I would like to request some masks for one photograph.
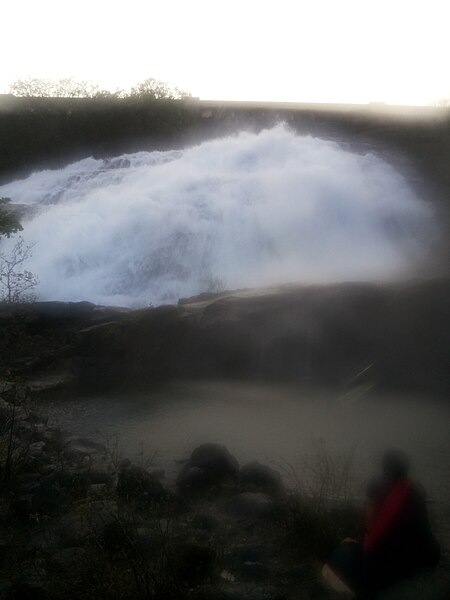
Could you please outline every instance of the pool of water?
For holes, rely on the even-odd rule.
[[[121,455],[136,459],[150,461],[155,468],[164,468],[169,476],[175,476],[180,467],[177,460],[186,458],[194,447],[205,442],[219,442],[225,444],[241,463],[256,459],[276,467],[290,479],[294,470],[300,482],[312,471],[331,467],[337,471],[350,461],[355,491],[361,490],[362,482],[377,472],[379,456],[386,448],[394,446],[403,448],[411,456],[413,475],[424,484],[432,499],[450,506],[450,404],[438,399],[424,396],[366,394],[351,402],[330,391],[289,385],[216,381],[201,382],[182,382],[140,392],[120,392],[60,398],[46,401],[41,408],[48,415],[50,422],[74,433],[108,441],[109,445],[118,445]]]

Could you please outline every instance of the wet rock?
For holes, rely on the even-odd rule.
[[[262,492],[273,495],[277,495],[283,492],[283,486],[280,474],[275,470],[257,461],[255,461],[242,467],[239,474],[239,486],[243,491]]]
[[[236,496],[229,501],[226,507],[229,512],[239,518],[251,518],[255,519],[271,517],[275,511],[275,505],[272,499],[266,494],[259,492],[245,492]]]
[[[43,441],[38,441],[31,443],[29,446],[29,451],[31,455],[37,455],[41,454],[45,446],[45,442]]]
[[[186,485],[186,480],[190,480],[190,486],[196,478],[209,485],[220,482],[228,478],[237,476],[239,469],[239,465],[237,460],[228,450],[224,445],[209,443],[197,447],[192,453],[180,474],[177,483],[182,487]],[[192,471],[188,478],[187,474],[192,469],[199,469],[203,472],[197,471]]]

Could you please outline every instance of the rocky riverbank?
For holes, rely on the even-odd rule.
[[[337,543],[347,535],[358,535],[360,515],[352,501],[342,499],[331,502],[320,490],[323,480],[312,496],[303,489],[287,489],[279,472],[257,462],[241,465],[221,444],[203,444],[180,464],[177,480],[171,480],[143,460],[136,465],[119,455],[115,446],[80,438],[50,426],[37,414],[27,409],[26,391],[19,386],[7,386],[0,401],[1,446],[0,529],[0,598],[40,600],[94,598],[103,599],[191,598],[199,600],[330,599],[335,595],[320,581],[320,566]],[[429,589],[418,586],[388,598],[446,598],[448,577],[440,573],[433,581],[431,590],[435,595],[411,595],[411,591]]]
[[[318,566],[355,516],[354,508],[346,503],[326,510],[315,508],[299,495],[287,492],[279,473],[257,462],[241,466],[225,447],[218,444],[206,444],[197,448],[181,466],[176,482],[167,481],[163,472],[132,463],[116,454],[114,448],[74,436],[52,427],[17,400],[18,388],[9,387],[0,399],[2,458],[0,505],[0,597],[11,598],[212,598],[321,598],[329,596],[318,580]]]

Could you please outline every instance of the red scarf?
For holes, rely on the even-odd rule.
[[[394,484],[384,500],[374,519],[364,537],[363,547],[365,552],[372,550],[378,546],[400,520],[404,520],[405,516],[410,512],[411,506],[410,500],[412,499],[413,489],[410,481],[406,478],[402,478]]]

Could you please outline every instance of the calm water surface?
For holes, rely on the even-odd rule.
[[[215,381],[211,382],[183,382],[145,392],[100,394],[47,401],[44,407],[52,423],[79,435],[85,435],[119,444],[121,454],[135,460],[143,455],[147,460],[151,457],[153,466],[165,469],[169,476],[174,476],[180,467],[175,460],[186,458],[196,445],[208,441],[224,443],[241,462],[257,459],[287,471],[293,466],[301,476],[305,462],[312,464],[319,456],[328,455],[337,466],[352,455],[356,491],[361,482],[375,472],[380,454],[388,446],[401,447],[411,455],[414,475],[424,484],[432,499],[450,506],[450,404],[436,398],[423,396],[370,394],[348,404],[336,393],[287,385]]]

